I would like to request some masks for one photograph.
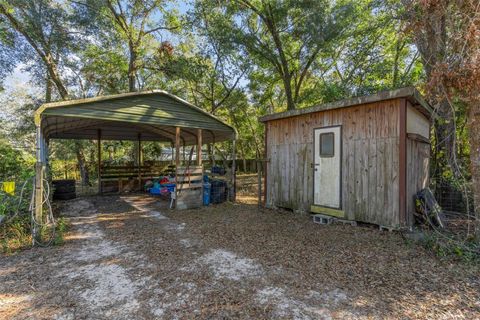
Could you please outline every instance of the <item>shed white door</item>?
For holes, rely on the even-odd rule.
[[[341,205],[341,126],[334,126],[314,129],[314,204],[331,208],[340,209]]]

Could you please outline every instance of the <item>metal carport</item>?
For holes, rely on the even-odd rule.
[[[117,140],[133,140],[169,142],[175,147],[176,160],[177,168],[179,163],[180,145],[197,145],[197,150],[201,149],[201,144],[219,142],[229,140],[233,140],[233,162],[232,169],[235,173],[235,148],[236,130],[224,122],[199,108],[176,96],[161,90],[127,93],[83,99],[62,101],[44,104],[35,112],[35,119],[37,143],[36,187],[35,195],[36,203],[35,208],[37,217],[41,216],[43,197],[42,183],[46,165],[48,150],[48,140],[53,139],[76,139]],[[232,174],[233,183],[236,175]],[[199,160],[201,165],[201,156]]]

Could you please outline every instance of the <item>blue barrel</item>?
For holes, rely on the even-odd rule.
[[[204,183],[203,186],[203,202],[204,206],[208,206],[210,203],[211,183]]]

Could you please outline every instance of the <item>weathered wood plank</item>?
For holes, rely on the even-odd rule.
[[[376,170],[377,180],[376,186],[375,209],[376,213],[375,215],[375,219],[374,223],[379,223],[381,220],[381,216],[385,209],[385,163],[387,160],[386,148],[386,144],[385,139],[382,138],[377,140],[377,150],[376,148],[377,156],[377,160],[376,162],[377,166]]]
[[[376,149],[377,139],[368,139],[368,162],[367,166],[368,170],[367,172],[368,176],[368,184],[367,182],[368,190],[368,199],[367,197],[368,208],[367,215],[368,215],[367,219],[372,221],[376,221],[378,219],[377,214],[378,211],[376,205],[377,192],[376,188],[377,182],[377,147]]]

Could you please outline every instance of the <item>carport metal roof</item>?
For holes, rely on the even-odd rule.
[[[119,94],[92,98],[65,101],[43,104],[35,113],[35,124],[40,127],[45,139],[97,139],[99,131],[103,140],[137,140],[141,135],[141,140],[148,141],[154,141],[175,142],[175,127],[181,127],[181,140],[186,145],[194,145],[197,141],[197,129],[202,129],[201,142],[206,143],[235,139],[236,133],[235,129],[221,120],[178,97],[161,90]]]

